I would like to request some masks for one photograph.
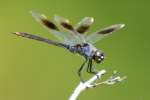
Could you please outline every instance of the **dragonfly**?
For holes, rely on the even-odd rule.
[[[82,56],[84,58],[84,62],[83,62],[78,70],[78,74],[80,78],[80,81],[84,82],[83,76],[82,75],[82,71],[85,66],[86,66],[86,70],[88,73],[95,74],[97,73],[96,69],[93,66],[94,63],[101,63],[105,58],[104,53],[101,49],[97,49],[94,45],[96,43],[113,32],[114,32],[124,27],[126,25],[124,24],[116,24],[97,30],[97,31],[90,34],[87,34],[87,32],[94,21],[94,18],[92,17],[85,17],[74,26],[71,24],[69,20],[63,17],[59,16],[54,16],[53,20],[48,20],[48,18],[43,14],[33,11],[31,13],[34,19],[39,23],[45,28],[49,31],[49,33],[56,37],[57,39],[57,41],[48,39],[40,36],[31,34],[26,32],[13,32],[13,34],[30,39],[36,40],[39,41],[52,45],[63,48],[74,54],[78,54]]]

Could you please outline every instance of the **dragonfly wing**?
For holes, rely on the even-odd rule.
[[[78,33],[82,34],[86,32],[90,27],[93,22],[94,22],[94,18],[92,17],[87,17],[83,18],[75,27],[75,29]]]
[[[71,25],[69,20],[64,18],[60,16],[55,15],[54,18],[55,23],[56,21],[57,26],[59,26],[61,30],[66,32],[68,36],[70,36],[71,39],[74,38],[78,37],[75,35],[77,33],[74,33],[74,27]]]
[[[54,19],[57,24],[62,30],[67,31],[65,32],[69,34],[67,35],[71,38],[69,38],[69,42],[73,44],[79,44],[84,42],[85,41],[84,37],[75,30],[75,29],[70,23],[68,19],[58,16],[55,16]]]
[[[49,31],[49,33],[53,34],[58,40],[64,43],[68,41],[69,41],[69,38],[71,37],[67,36],[69,35],[64,32],[60,32],[59,29],[52,21],[48,20],[46,16],[42,14],[35,12],[31,12],[34,19],[38,22]]]
[[[74,32],[74,27],[72,26],[69,20],[63,17],[56,15],[54,17],[54,21],[56,22],[59,27],[61,27],[61,29]],[[74,34],[76,33],[72,33]]]
[[[86,41],[93,44],[97,42],[106,36],[112,33],[113,32],[114,32],[124,27],[126,25],[124,24],[117,24],[110,26],[102,29],[96,32],[91,34],[86,37]]]

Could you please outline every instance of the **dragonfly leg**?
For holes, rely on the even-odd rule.
[[[93,67],[92,59],[90,59],[88,63],[87,72],[93,74],[97,74],[98,71]]]
[[[93,67],[92,59],[90,59],[88,63],[87,72],[91,74],[93,74],[97,76],[98,79],[100,77],[97,75],[98,71]]]
[[[84,80],[82,76],[82,73],[81,73],[87,61],[87,59],[81,66],[78,71],[78,75],[79,75],[81,81],[84,82]]]
[[[90,73],[90,69],[89,71],[90,65],[90,59],[88,62],[87,68],[87,72]]]

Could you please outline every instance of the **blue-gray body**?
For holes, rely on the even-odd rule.
[[[84,44],[80,45],[82,44],[78,44],[74,46],[70,46],[69,51],[73,52],[71,53],[76,53],[80,54],[80,55],[85,57],[87,59],[92,58],[94,54],[97,49],[91,44],[87,43]]]

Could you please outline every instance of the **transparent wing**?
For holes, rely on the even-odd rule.
[[[52,21],[48,20],[46,16],[42,14],[35,12],[31,11],[33,12],[31,12],[34,19],[38,22],[49,31],[49,33],[53,34],[58,40],[64,43],[69,43],[70,42],[70,38],[72,38],[72,36],[67,34],[68,33],[62,32],[61,33],[59,29]]]
[[[86,32],[90,27],[93,22],[94,22],[94,18],[92,17],[87,17],[83,18],[75,27],[75,29],[78,33],[82,34]]]
[[[62,30],[65,30],[71,32],[69,31],[74,32],[74,28],[71,24],[69,20],[63,17],[56,15],[54,16],[54,20],[57,24]],[[72,33],[72,35],[76,34],[77,33]]]
[[[86,42],[92,43],[93,44],[97,42],[103,38],[111,33],[116,31],[124,27],[126,25],[124,24],[117,24],[110,26],[102,29],[96,32],[91,34],[86,37]]]
[[[61,29],[67,31],[65,32],[70,33],[67,35],[71,35],[70,38],[69,42],[71,42],[73,44],[79,44],[85,42],[85,38],[75,30],[75,28],[70,24],[69,20],[59,16],[55,16],[54,19],[57,24]]]

